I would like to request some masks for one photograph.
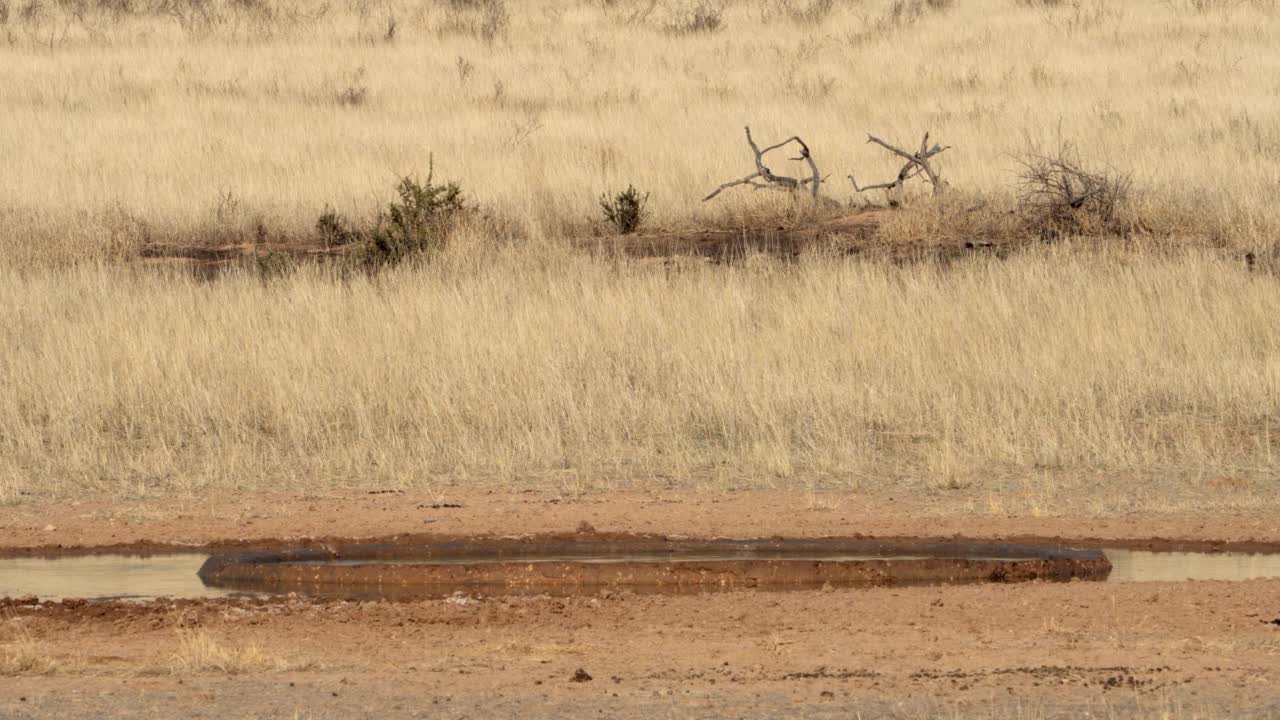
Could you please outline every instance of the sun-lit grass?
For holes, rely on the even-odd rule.
[[[178,647],[172,654],[156,661],[147,669],[152,672],[166,672],[170,674],[206,673],[213,672],[232,675],[314,669],[315,663],[289,659],[269,652],[257,643],[230,643],[221,641],[204,631],[180,630],[178,636]]]
[[[1276,472],[1275,424],[1280,378],[1280,283],[1208,252],[1140,253],[1061,247],[995,260],[905,266],[818,256],[792,264],[766,260],[678,272],[575,255],[473,254],[462,249],[430,266],[338,280],[314,269],[269,282],[241,274],[211,283],[108,266],[0,275],[0,435],[0,475],[15,478],[19,490],[52,497],[99,491],[133,496],[244,487],[271,488],[339,484],[542,483],[572,487],[641,483],[921,491],[1025,489],[1029,496],[1046,491],[1039,477],[1120,478],[1100,491],[1134,497],[1130,483],[1149,479],[1162,492],[1194,490],[1213,478],[1265,479]]]
[[[1263,478],[1272,477],[1280,369],[1275,240],[1280,234],[1280,13],[1273,2],[1122,2],[726,0],[698,19],[681,0],[397,0],[376,4],[221,0],[30,3],[0,0],[0,158],[0,504],[94,492],[132,496],[324,484],[547,483],[574,490],[595,485],[796,486],[818,501],[824,487],[973,493],[968,502],[1051,515],[1073,496],[1113,509],[1227,488],[1250,503],[1273,502]],[[808,141],[837,201],[856,199],[843,176],[887,180],[898,167],[865,133],[912,145],[925,130],[953,147],[937,160],[953,192],[938,202],[919,195],[880,227],[880,241],[910,245],[1026,232],[1012,208],[1018,150],[1072,141],[1090,170],[1133,175],[1123,251],[1111,237],[952,265],[897,265],[817,254],[792,264],[757,257],[726,267],[632,263],[574,253],[565,240],[601,227],[599,197],[632,185],[649,196],[650,227],[695,225],[808,206],[739,188],[703,205],[708,190],[751,169],[741,127],[749,122],[763,143],[798,133]],[[245,272],[205,283],[123,262],[145,243],[228,243],[308,239],[326,206],[367,224],[403,174],[424,174],[433,156],[438,180],[457,180],[482,211],[433,263],[369,277],[310,266],[272,278]]]
[[[22,629],[7,632],[8,638],[0,641],[0,677],[19,675],[38,675],[54,673],[68,668],[67,664],[56,660],[50,653],[45,644],[37,640]]]
[[[816,0],[726,0],[715,32],[675,32],[671,26],[690,22],[692,1],[400,0],[371,3],[180,0],[152,12],[148,1],[60,4],[4,1],[12,9],[0,29],[0,158],[0,257],[14,262],[128,251],[143,242],[244,240],[308,234],[325,205],[366,218],[387,200],[399,174],[424,172],[432,153],[442,177],[460,180],[478,202],[515,221],[526,236],[559,239],[599,215],[598,196],[633,184],[650,195],[656,224],[698,223],[756,200],[745,190],[706,206],[699,199],[714,186],[751,168],[741,129],[749,122],[763,141],[798,133],[808,140],[837,200],[854,197],[844,175],[876,181],[897,171],[891,156],[863,142],[868,131],[910,145],[927,129],[954,148],[939,159],[945,176],[958,191],[1007,198],[1013,189],[1014,152],[1031,141],[1073,140],[1089,164],[1134,173],[1137,211],[1152,231],[1252,247],[1271,246],[1280,222],[1275,198],[1280,182],[1280,11],[1268,1],[1210,3],[1103,0],[1068,2],[872,0],[826,3]]]

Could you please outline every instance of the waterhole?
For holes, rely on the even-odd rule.
[[[70,556],[51,558],[0,558],[0,597],[37,597],[43,600],[57,600],[65,598],[146,600],[164,596],[179,598],[208,598],[234,595],[234,591],[206,585],[198,576],[198,570],[208,559],[208,554],[164,554],[144,556],[111,554]]]
[[[159,598],[261,597],[291,593],[317,597],[378,598],[441,597],[457,592],[487,594],[572,594],[610,589],[673,593],[741,589],[802,589],[819,587],[936,584],[1031,580],[1132,582],[1203,580],[1243,580],[1280,577],[1280,553],[1155,552],[1120,549],[1074,550],[1062,547],[972,543],[774,540],[770,541],[648,541],[462,542],[431,545],[387,545],[302,549],[217,555],[188,553],[140,555],[112,554],[0,558],[0,597],[58,600],[68,598],[144,600]]]

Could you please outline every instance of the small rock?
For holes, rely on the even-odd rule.
[[[584,520],[580,522],[577,528],[577,533],[588,534],[594,534],[597,532],[592,524]]]
[[[51,532],[56,530],[57,529],[54,525],[50,524],[48,524],[42,529],[46,532]]]
[[[594,678],[582,668],[579,668],[570,679],[570,681],[578,683],[591,681]]]

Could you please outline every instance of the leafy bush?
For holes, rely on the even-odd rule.
[[[315,228],[318,236],[324,246],[328,248],[350,244],[360,239],[360,235],[343,215],[339,214],[333,208],[326,207],[317,220]]]
[[[396,264],[414,255],[437,250],[442,247],[459,214],[465,209],[462,190],[456,182],[439,185],[434,183],[434,167],[432,162],[424,184],[411,177],[402,178],[396,189],[398,201],[389,204],[386,214],[380,218],[377,227],[373,230],[366,257],[370,265],[377,266]]]
[[[630,184],[625,191],[616,193],[611,200],[606,193],[602,195],[599,202],[607,222],[613,225],[620,234],[629,234],[635,232],[647,218],[649,214],[646,205],[649,196],[646,192],[643,196]]]

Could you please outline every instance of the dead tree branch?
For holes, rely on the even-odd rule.
[[[749,185],[756,189],[770,189],[794,192],[808,186],[815,201],[819,200],[819,192],[822,178],[807,144],[797,136],[793,136],[779,143],[760,149],[752,137],[749,126],[745,127],[747,141],[754,155],[755,172],[742,178],[724,183],[704,198],[704,202],[712,199],[726,189],[740,185]],[[764,156],[771,151],[787,146],[794,142],[800,146],[800,156],[790,159],[796,161],[805,160],[812,174],[809,178],[800,179],[774,174],[764,163]]]
[[[890,200],[891,204],[897,205],[896,197],[901,197],[906,181],[921,174],[925,174],[933,187],[934,196],[942,193],[946,185],[930,162],[931,158],[950,148],[936,144],[929,146],[929,133],[925,132],[919,151],[913,154],[892,145],[872,135],[868,135],[868,143],[874,143],[907,160],[894,180],[860,187],[852,174],[848,176],[856,192],[860,193],[871,190],[882,189],[893,190]]]
[[[1063,141],[1057,148],[1046,151],[1030,145],[1017,159],[1022,168],[1019,173],[1018,196],[1027,218],[1040,225],[1042,234],[1124,232],[1120,219],[1123,208],[1129,200],[1132,185],[1130,176],[1113,170],[1094,172],[1085,169],[1075,145]]]

